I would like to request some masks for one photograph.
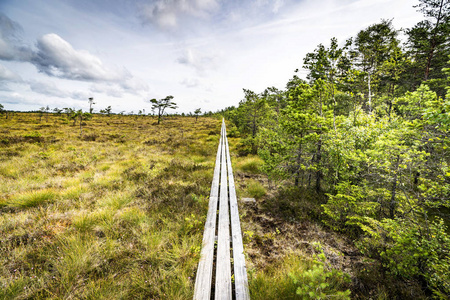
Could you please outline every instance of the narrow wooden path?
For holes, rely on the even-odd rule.
[[[223,299],[249,299],[248,283],[239,217],[236,193],[225,126],[226,122],[222,121],[221,136],[217,153],[208,211],[203,238],[203,244],[195,282],[194,299],[198,300]]]

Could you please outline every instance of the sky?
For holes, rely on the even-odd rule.
[[[302,66],[303,58],[321,43],[327,45],[333,36],[342,43],[363,29],[384,19],[391,19],[395,29],[411,28],[424,17],[413,7],[417,0],[189,0],[0,0],[0,103],[8,110],[30,111],[48,106],[52,109],[68,107],[89,110],[89,97],[94,97],[94,112],[111,106],[113,112],[136,113],[140,110],[151,113],[150,98],[162,99],[171,94],[179,107],[173,112],[189,113],[200,107],[202,112],[219,110],[229,106],[237,106],[244,96],[243,88],[259,93],[268,87],[284,88],[296,69],[300,69],[299,76],[305,76]]]

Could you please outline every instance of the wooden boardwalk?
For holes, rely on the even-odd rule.
[[[213,299],[249,299],[248,283],[239,217],[236,194],[225,125],[223,120],[220,140],[217,153],[208,211],[203,238],[203,244],[195,282],[194,299],[198,300]],[[231,277],[234,276],[234,283]]]

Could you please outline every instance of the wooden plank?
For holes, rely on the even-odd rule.
[[[224,299],[229,300],[233,299],[232,295],[230,242],[232,241],[233,253],[233,259],[235,286],[235,299],[240,300],[249,300],[248,280],[247,276],[237,202],[234,179],[231,162],[225,124],[224,119],[222,122],[221,135],[216,158],[213,180],[211,189],[208,213],[204,231],[203,242],[194,291],[194,299],[211,299],[212,279],[215,237],[217,216],[217,207],[219,206],[216,264],[215,299]],[[231,235],[230,232],[230,222],[231,224]]]
[[[223,142],[223,136],[221,136],[216,157],[213,179],[211,188],[208,212],[203,236],[202,247],[196,278],[194,290],[194,299],[199,300],[210,299],[211,295],[211,290],[214,253],[217,207],[219,192],[219,181],[221,161],[220,162]]]
[[[216,260],[216,272],[215,295],[216,300],[222,299],[227,300],[232,298],[231,272],[230,249],[230,228],[228,202],[228,190],[227,177],[226,158],[225,135],[225,124],[223,120],[222,125],[222,142],[223,142],[221,154],[221,168],[219,208],[218,238],[218,242]]]
[[[228,180],[230,204],[231,226],[233,257],[234,270],[235,288],[236,300],[249,300],[250,298],[247,273],[245,262],[245,258],[239,216],[237,200],[233,173],[231,163],[228,141],[225,133],[225,142],[227,157],[228,176]]]

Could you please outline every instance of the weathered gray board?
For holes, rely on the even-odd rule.
[[[245,258],[239,216],[238,207],[233,174],[232,169],[230,155],[227,138],[225,133],[225,142],[227,157],[228,176],[229,182],[229,193],[231,224],[233,259],[234,270],[235,288],[236,299],[239,300],[250,299],[249,295],[247,274],[245,262]]]
[[[220,161],[223,137],[221,137],[218,148],[216,159],[214,172],[210,195],[209,207],[206,220],[202,244],[203,244],[197,271],[194,294],[194,299],[210,299],[211,295],[211,286],[213,267],[214,250],[217,207],[219,193]]]
[[[234,280],[235,299],[239,300],[244,299],[250,299],[249,294],[242,239],[234,180],[231,163],[225,125],[222,121],[221,138],[219,143],[210,196],[209,206],[203,239],[203,245],[197,272],[194,293],[194,299],[198,300],[211,299],[211,291],[213,287],[214,244],[216,227],[217,209],[219,209],[219,213],[217,243],[215,283],[214,288],[215,299],[232,299],[232,292],[231,267],[233,264]],[[231,261],[231,249],[233,252],[233,263]]]

